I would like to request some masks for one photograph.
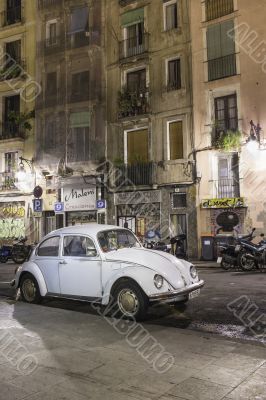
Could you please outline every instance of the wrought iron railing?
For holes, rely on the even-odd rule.
[[[9,8],[2,12],[1,17],[2,22],[2,26],[6,26],[14,24],[22,21],[21,5],[17,7]]]
[[[0,190],[6,191],[7,190],[12,190],[17,188],[16,185],[17,182],[15,170],[11,172],[6,172],[0,173]]]
[[[25,130],[19,125],[14,122],[6,121],[8,122],[3,122],[2,127],[2,133],[0,133],[0,140],[18,138],[25,138]]]
[[[157,164],[153,162],[137,162],[139,163],[134,163],[130,165],[125,165],[117,166],[115,172],[114,183],[116,187],[129,186],[135,185],[138,186],[146,186],[153,185],[156,181],[156,168]]]
[[[148,87],[144,90],[141,90],[137,92],[131,92],[126,90],[120,94],[120,97],[118,103],[118,107],[119,109],[118,114],[118,118],[123,118],[146,114],[150,112],[149,93]]]
[[[122,7],[132,3],[136,2],[136,0],[117,0],[119,1],[119,5],[122,6]]]
[[[142,37],[138,36],[133,37],[120,41],[119,46],[119,59],[121,60],[130,57],[136,56],[144,53],[148,51],[148,47],[149,43],[148,40],[149,38],[147,33],[146,33],[141,36]]]
[[[41,9],[48,8],[52,8],[56,6],[61,6],[63,4],[63,0],[38,0],[38,8]]]
[[[70,48],[77,48],[85,46],[88,46],[90,43],[90,32],[85,31],[81,31],[81,32],[72,33],[68,33],[67,36],[67,47]]]
[[[226,15],[230,14],[234,12],[234,0],[207,0],[205,1],[206,11],[206,20],[208,21],[219,18]]]
[[[25,60],[15,61],[17,60],[11,60],[13,61],[9,61],[1,68],[0,66],[0,81],[3,81],[18,78],[23,78],[26,74],[25,70],[26,68],[26,64]]]
[[[208,60],[208,80],[211,81],[231,76],[236,75],[237,71],[236,70],[236,54],[233,54],[222,57],[216,59]]]
[[[240,188],[239,181],[236,179],[219,179],[218,181],[214,181],[215,188],[216,192],[216,197],[219,198],[235,198],[240,197]]]

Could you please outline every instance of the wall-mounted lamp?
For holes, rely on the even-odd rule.
[[[27,159],[21,156],[22,157],[19,157],[20,162],[19,164],[17,174],[16,172],[17,185],[19,189],[24,191],[32,189],[35,185],[36,176],[34,170],[34,159]],[[30,173],[27,173],[26,169],[25,168],[25,163],[30,169]]]

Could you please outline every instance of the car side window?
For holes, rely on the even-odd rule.
[[[93,242],[90,238],[83,236],[73,236],[69,235],[64,237],[63,248],[63,255],[65,256],[78,257],[87,257],[96,256],[97,252],[95,246]]]
[[[47,239],[42,242],[38,248],[37,253],[38,256],[43,256],[54,257],[58,256],[59,251],[59,247],[60,237],[58,236],[54,237],[52,237]]]

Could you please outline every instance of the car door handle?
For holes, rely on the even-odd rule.
[[[68,263],[64,260],[61,260],[60,259],[59,264],[64,265]]]

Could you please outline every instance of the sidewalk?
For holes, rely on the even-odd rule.
[[[146,323],[142,333],[148,334],[150,344],[145,352],[140,338],[126,335],[128,325],[121,321],[118,329],[118,320],[106,319],[95,311],[84,313],[49,307],[49,302],[42,306],[4,300],[0,300],[0,367],[1,381],[0,400],[87,400],[225,400],[266,400],[266,347],[224,339],[214,335]],[[173,363],[167,372],[159,373],[155,361],[158,348],[173,357]],[[16,362],[18,345],[28,362],[31,356],[32,363],[24,366],[22,362]],[[4,345],[9,340],[12,344],[12,360]]]
[[[192,260],[194,261],[190,261],[198,268],[221,268],[220,264],[217,263],[217,261],[206,261],[196,260]]]

